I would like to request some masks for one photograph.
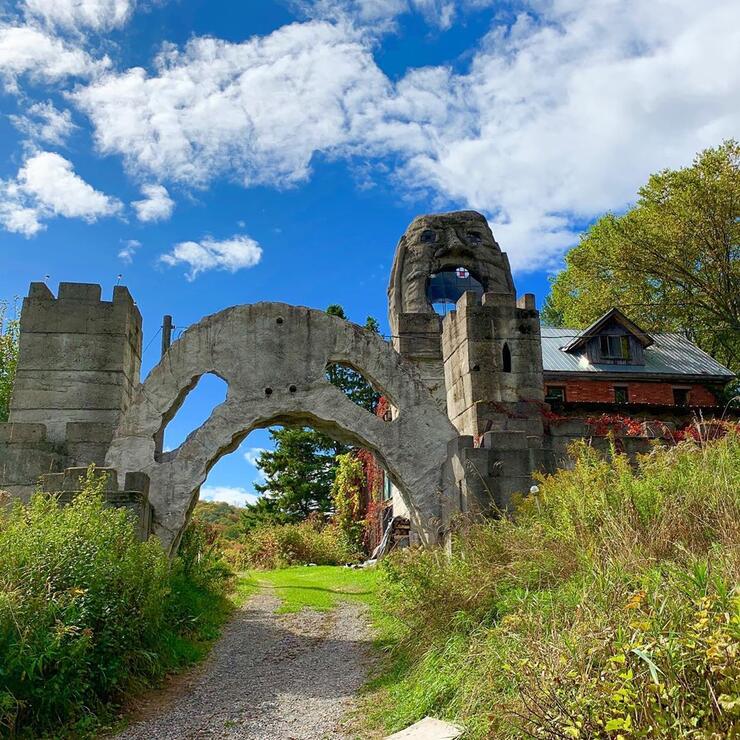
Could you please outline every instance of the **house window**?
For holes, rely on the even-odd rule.
[[[675,406],[688,406],[689,400],[689,388],[673,388],[673,398]]]
[[[627,386],[614,386],[614,400],[616,404],[625,404],[629,403],[629,394]]]
[[[550,404],[560,404],[564,403],[566,399],[565,388],[564,386],[552,386],[548,385],[546,388],[546,392],[545,401]]]
[[[600,345],[601,357],[605,359],[617,359],[626,360],[630,359],[630,350],[629,337],[626,335],[603,335],[599,337]]]

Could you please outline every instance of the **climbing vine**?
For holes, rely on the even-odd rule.
[[[335,477],[332,489],[332,495],[335,511],[335,521],[344,532],[352,543],[359,545],[361,539],[364,524],[362,520],[363,509],[362,502],[363,491],[365,484],[365,471],[361,460],[354,453],[350,452],[336,456],[337,465]]]

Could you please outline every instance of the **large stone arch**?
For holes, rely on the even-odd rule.
[[[144,472],[150,477],[150,501],[153,505],[155,533],[169,551],[177,544],[209,470],[221,456],[234,450],[252,429],[278,423],[310,425],[342,441],[368,448],[379,456],[408,506],[414,528],[424,543],[434,543],[454,498],[446,472],[449,443],[458,433],[437,405],[419,377],[417,370],[378,335],[320,311],[273,302],[233,307],[207,317],[186,331],[136,390],[129,406],[121,418],[105,462],[116,469],[121,479],[128,472]],[[157,453],[156,438],[203,374],[215,373],[229,384],[226,400],[173,452]],[[384,421],[357,406],[325,379],[325,368],[331,361],[353,366],[386,395],[399,412],[393,421]]]

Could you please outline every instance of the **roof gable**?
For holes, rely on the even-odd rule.
[[[584,346],[589,339],[600,333],[611,324],[618,324],[641,344],[643,348],[651,346],[654,342],[653,337],[642,329],[621,312],[618,308],[614,307],[605,313],[589,326],[581,331],[561,348],[565,352],[572,352]]]

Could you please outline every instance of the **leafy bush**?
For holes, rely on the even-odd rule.
[[[224,554],[236,568],[272,569],[301,564],[313,563],[317,565],[337,565],[356,561],[361,557],[358,549],[352,542],[346,531],[334,524],[324,524],[312,518],[298,524],[264,525],[248,532],[240,542],[236,543],[223,542]]]
[[[165,672],[199,656],[198,642],[211,636],[226,610],[226,573],[207,556],[191,555],[192,545],[185,545],[185,554],[170,564],[157,540],[137,542],[133,525],[125,511],[103,507],[100,489],[102,482],[89,475],[84,490],[69,507],[60,507],[52,497],[37,493],[26,507],[18,503],[0,512],[0,735],[20,732],[61,734],[62,729],[78,737],[88,732],[129,686],[159,678]]]
[[[740,728],[740,438],[730,433],[725,439],[702,446],[688,442],[641,457],[636,470],[619,454],[607,461],[585,445],[578,448],[575,469],[543,478],[539,493],[522,500],[514,518],[474,524],[458,535],[450,558],[440,551],[405,551],[382,563],[386,613],[393,615],[404,639],[395,647],[395,667],[379,680],[367,711],[389,729],[397,729],[430,713],[465,722],[469,737],[631,738],[728,737]]]

